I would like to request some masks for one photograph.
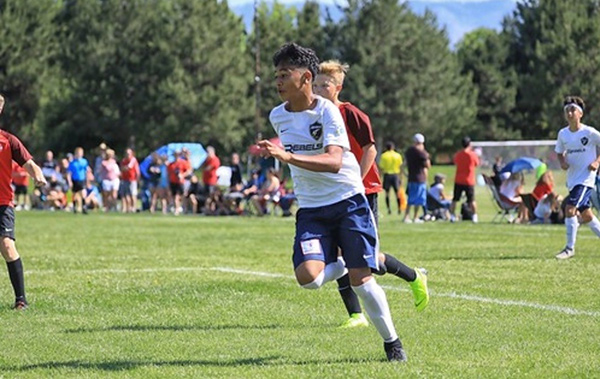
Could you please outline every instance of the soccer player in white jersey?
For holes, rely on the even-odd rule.
[[[569,125],[559,131],[555,149],[562,169],[567,170],[567,186],[569,190],[565,212],[566,238],[566,247],[556,255],[556,259],[567,259],[574,256],[577,231],[579,224],[577,213],[579,212],[582,223],[588,223],[593,232],[600,237],[600,223],[590,208],[590,196],[595,185],[595,178],[600,162],[600,158],[597,153],[597,148],[600,144],[600,132],[594,128],[580,122],[585,108],[584,102],[580,97],[569,96],[564,99],[564,112]]]
[[[293,260],[296,279],[301,286],[307,289],[317,289],[327,282],[337,279],[348,272],[352,288],[359,296],[369,317],[383,339],[387,358],[391,361],[406,361],[406,356],[394,326],[385,293],[372,276],[371,269],[378,270],[378,240],[376,226],[366,198],[357,160],[351,152],[345,125],[339,109],[331,102],[313,94],[312,86],[319,69],[319,61],[313,50],[291,43],[282,46],[273,57],[277,89],[283,103],[271,111],[270,120],[283,145],[283,149],[267,140],[258,142],[265,156],[270,156],[289,164],[299,207],[296,217],[296,232],[293,250]],[[337,257],[338,247],[343,250],[343,259]]]

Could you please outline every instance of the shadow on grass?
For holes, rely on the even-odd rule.
[[[20,366],[4,367],[1,369],[9,371],[18,371],[22,372],[43,369],[75,369],[84,370],[117,371],[125,371],[147,366],[160,367],[178,366],[182,367],[197,366],[228,367],[259,366],[299,366],[314,365],[345,364],[352,363],[357,364],[387,362],[385,359],[373,359],[357,358],[290,361],[284,359],[280,356],[263,357],[229,360],[184,360],[162,361],[141,361],[131,360],[96,362],[88,362],[76,360],[61,362],[47,362]]]
[[[121,331],[187,331],[191,330],[208,331],[213,331],[239,329],[243,330],[254,329],[260,330],[263,329],[274,329],[281,328],[281,326],[273,324],[271,325],[193,325],[119,325],[96,328],[86,328],[68,329],[63,332],[66,333],[89,333],[98,332]]]
[[[474,261],[497,260],[540,260],[544,257],[536,256],[472,256],[474,257],[465,256],[461,257],[453,256],[444,258],[448,260],[465,261]]]

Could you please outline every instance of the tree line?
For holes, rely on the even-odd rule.
[[[131,146],[143,155],[171,141],[191,141],[214,145],[221,153],[246,150],[260,132],[265,138],[274,135],[268,121],[269,110],[280,102],[274,89],[272,54],[283,42],[294,41],[313,48],[322,59],[337,59],[351,66],[341,98],[351,101],[369,114],[379,143],[392,139],[400,148],[409,145],[411,135],[419,131],[427,137],[427,147],[433,154],[453,152],[464,134],[475,140],[552,139],[564,123],[561,98],[568,94],[582,95],[588,104],[585,121],[593,125],[600,94],[596,89],[600,78],[600,3],[595,0],[524,0],[517,3],[515,11],[504,19],[500,30],[479,29],[469,33],[453,48],[446,33],[432,13],[414,14],[402,0],[350,0],[340,8],[343,16],[336,21],[317,1],[308,0],[300,9],[261,2],[250,31],[222,0],[0,0],[0,90],[8,100],[0,126],[19,135],[36,154],[48,149],[64,153],[79,145],[89,149],[103,141],[120,151]]]

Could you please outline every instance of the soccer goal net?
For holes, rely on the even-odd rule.
[[[560,166],[554,150],[556,144],[556,140],[529,140],[527,141],[484,141],[472,142],[472,146],[480,156],[480,166],[483,168],[491,168],[498,156],[502,157],[502,162],[506,163],[521,157],[529,157],[541,159],[552,169],[559,169]]]

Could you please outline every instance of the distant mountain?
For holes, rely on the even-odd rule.
[[[445,27],[452,46],[456,44],[462,37],[466,33],[480,27],[485,27],[500,30],[502,21],[505,16],[510,15],[515,8],[515,0],[493,0],[471,1],[452,0],[446,1],[426,1],[413,0],[408,2],[409,7],[417,14],[423,14],[427,8],[436,15],[439,25]],[[253,0],[246,2],[237,2],[231,8],[233,12],[241,16],[248,29],[251,27],[253,16]],[[343,16],[336,6],[329,3],[321,3],[322,15],[327,8],[333,19],[338,20]],[[297,2],[284,2],[289,6],[294,6],[301,10],[304,1]]]

